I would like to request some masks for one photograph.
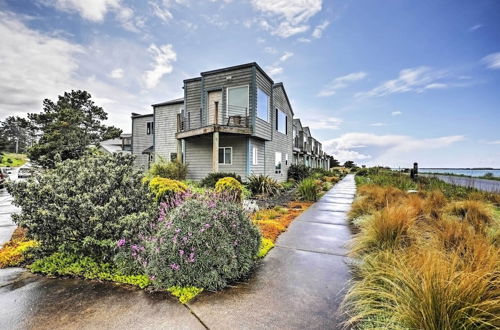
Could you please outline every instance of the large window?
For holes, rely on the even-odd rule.
[[[277,174],[281,174],[282,166],[282,153],[280,152],[276,152],[275,155],[275,173]]]
[[[258,165],[258,148],[255,146],[253,146],[252,151],[252,165]]]
[[[222,165],[231,165],[232,163],[232,147],[221,147],[220,149],[219,147],[218,163]]]
[[[257,90],[257,117],[269,122],[269,96],[263,91],[259,88]]]
[[[278,109],[276,109],[276,130],[284,134],[287,134],[287,123],[288,119],[286,114],[282,111]]]
[[[248,86],[242,86],[240,87],[235,87],[227,88],[227,115],[230,116],[239,115],[244,116],[248,116],[249,98],[249,91]]]
[[[147,135],[154,134],[154,127],[153,122],[147,122],[146,133]]]

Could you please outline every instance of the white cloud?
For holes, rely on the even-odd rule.
[[[469,28],[469,31],[474,31],[482,27],[484,25],[479,24],[477,24]]]
[[[388,125],[385,123],[379,122],[374,123],[370,124],[370,126],[376,127],[380,127]]]
[[[270,46],[264,48],[264,52],[268,53],[269,54],[277,54],[278,52],[276,48],[272,47],[268,47]]]
[[[271,76],[275,76],[281,74],[283,72],[283,68],[281,66],[275,65],[271,65],[266,67],[266,72]]]
[[[153,11],[153,14],[159,18],[164,22],[166,23],[171,22],[169,21],[173,19],[173,15],[168,7],[165,7],[155,2],[151,2],[149,3]]]
[[[146,88],[150,89],[156,87],[163,75],[171,73],[173,70],[172,62],[177,61],[177,55],[173,49],[173,47],[170,43],[159,47],[153,44],[147,49],[154,57],[154,62],[153,69],[145,72],[143,76],[143,80]]]
[[[395,111],[391,112],[392,117],[393,116],[397,116],[402,114],[402,112],[400,111]]]
[[[320,91],[316,96],[323,97],[330,96],[335,94],[337,90],[343,88],[347,87],[349,83],[364,79],[368,75],[364,72],[360,71],[360,72],[351,73],[347,75],[336,78],[329,83],[325,86]]]
[[[446,84],[439,81],[448,75],[443,71],[433,71],[427,67],[423,66],[421,67],[404,69],[400,71],[398,78],[387,81],[367,92],[356,93],[356,97],[364,97],[383,96],[396,93],[413,92],[420,93],[428,89],[442,89],[450,87]]]
[[[285,51],[283,55],[281,56],[279,60],[282,62],[286,61],[288,59],[294,55],[292,52]]]
[[[123,78],[124,74],[124,70],[122,68],[118,68],[111,71],[108,76],[114,79],[119,79]]]
[[[41,107],[42,98],[52,98],[69,87],[74,74],[78,68],[78,61],[74,58],[74,54],[79,54],[84,52],[83,48],[61,38],[47,36],[28,28],[20,21],[14,17],[5,13],[0,13],[0,48],[2,68],[0,72],[0,105],[2,109],[2,114],[9,112],[25,113],[31,111],[38,111]]]
[[[53,6],[59,10],[69,12],[75,12],[79,14],[84,19],[96,22],[102,22],[104,18],[108,11],[119,9],[121,0],[89,0],[85,1],[75,0],[56,0],[52,1],[47,1],[48,4]]]
[[[317,39],[320,38],[321,38],[323,31],[328,27],[330,23],[329,21],[325,20],[324,22],[315,27],[314,31],[313,29],[312,37]]]
[[[283,38],[287,38],[294,35],[302,33],[310,29],[308,24],[309,19],[320,11],[322,7],[322,0],[276,0],[272,1],[266,0],[251,0],[253,7],[265,15],[260,24],[263,28],[271,32],[271,34],[276,35]]]
[[[425,138],[421,139],[403,135],[379,135],[367,133],[347,133],[337,138],[325,141],[323,144],[325,150],[341,161],[352,160],[373,159],[373,163],[388,164],[383,162],[402,160],[407,161],[407,157],[411,157],[415,156],[413,153],[419,150],[425,150],[445,148],[453,144],[464,140],[464,136],[460,135],[446,136],[435,138]]]
[[[307,38],[301,37],[296,40],[303,43],[307,43],[311,42],[311,40]]]
[[[334,130],[339,129],[340,126],[343,122],[343,120],[339,118],[335,117],[321,117],[311,121],[310,122],[307,118],[302,119],[304,126],[307,126],[313,129],[332,129]]]
[[[497,145],[497,144],[500,145],[500,140],[495,140],[491,141],[487,141],[485,142],[486,144]]]
[[[483,64],[484,62],[488,68],[493,69],[500,69],[500,52],[496,52],[498,53],[493,53],[484,57],[482,60]]]

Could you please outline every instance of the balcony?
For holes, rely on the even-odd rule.
[[[191,117],[192,112],[188,112],[186,116],[182,114],[177,114],[177,129],[176,138],[180,139],[189,137],[217,132],[233,134],[240,134],[247,135],[252,133],[251,124],[251,119],[247,108],[235,106],[228,106],[226,113],[219,113],[218,104],[216,106],[208,110],[208,119],[204,115],[201,108],[198,115],[195,120]]]

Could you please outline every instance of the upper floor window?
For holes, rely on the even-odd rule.
[[[253,146],[252,151],[252,165],[258,165],[258,148],[255,146]]]
[[[248,115],[249,99],[249,90],[248,86],[241,86],[239,87],[231,87],[227,88],[227,116],[232,116],[237,115],[246,116]]]
[[[288,118],[286,114],[282,111],[278,109],[276,109],[276,119],[275,117],[276,123],[276,130],[284,134],[287,134]]]
[[[257,90],[257,117],[266,121],[269,122],[269,96],[263,91],[259,88]]]
[[[147,122],[146,133],[147,135],[154,134],[154,127],[153,122]]]

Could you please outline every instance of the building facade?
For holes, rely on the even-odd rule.
[[[294,119],[294,113],[283,83],[275,83],[256,62],[201,73],[200,77],[184,80],[184,98],[153,105],[153,115],[132,115],[132,153],[137,156],[136,164],[146,169],[149,163],[160,157],[167,160],[177,160],[188,164],[188,179],[199,180],[211,172],[234,172],[245,178],[253,174],[265,174],[279,181],[286,181],[289,166],[293,164],[303,164],[314,167],[329,168],[326,155],[322,152],[320,143],[311,137],[309,128],[303,128],[298,119]]]

